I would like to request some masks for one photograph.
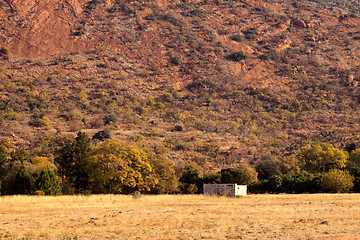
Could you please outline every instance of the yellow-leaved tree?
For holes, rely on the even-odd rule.
[[[33,164],[36,168],[37,171],[40,172],[46,168],[48,168],[53,171],[57,170],[55,165],[49,158],[45,157],[36,156],[31,159],[31,164]]]
[[[300,155],[300,163],[302,167],[310,172],[316,173],[325,172],[334,169],[342,169],[346,167],[348,157],[348,153],[335,148],[332,144],[328,143],[318,143],[306,148],[302,148]]]
[[[337,169],[333,169],[328,172],[323,174],[321,179],[323,188],[328,191],[336,193],[340,193],[347,192],[352,189],[353,185],[354,187],[354,182],[355,178],[348,172]]]
[[[143,150],[133,146],[128,146],[119,140],[115,139],[110,139],[93,148],[88,166],[90,175],[89,178],[90,187],[93,193],[131,193],[135,191],[148,191],[159,182],[154,173],[149,161],[148,156]]]

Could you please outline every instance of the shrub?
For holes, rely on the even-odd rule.
[[[116,123],[117,119],[117,116],[114,114],[110,114],[105,116],[104,115],[103,121],[105,125],[110,124]]]
[[[180,58],[175,56],[176,57],[172,57],[171,59],[171,63],[177,66],[177,65],[181,65],[181,61]]]
[[[345,150],[350,153],[354,150],[356,150],[360,148],[360,143],[358,142],[354,142],[350,144],[345,147]]]
[[[234,34],[236,35],[232,35],[230,38],[235,41],[240,42],[244,41],[243,40],[243,36],[240,34]]]
[[[50,125],[51,122],[49,118],[45,116],[44,116],[40,118],[38,118],[33,116],[33,118],[27,123],[30,125],[37,127],[44,127]]]
[[[140,199],[142,196],[141,192],[139,191],[134,191],[132,194],[133,199]]]
[[[204,12],[200,9],[197,8],[191,11],[190,12],[191,16],[201,16],[203,13]]]
[[[322,175],[322,185],[324,189],[330,192],[336,193],[340,193],[347,192],[354,186],[354,182],[355,178],[351,176],[349,172],[336,169],[334,169]]]
[[[103,130],[98,132],[94,134],[92,138],[93,140],[97,140],[102,141],[106,139],[110,139],[111,138],[110,131],[106,129],[107,130]]]
[[[44,192],[40,190],[36,190],[34,193],[34,195],[39,196],[45,196],[45,193]]]
[[[25,161],[30,162],[31,160],[31,158],[29,154],[26,150],[22,148],[18,148],[10,153],[10,161],[13,162],[20,161],[18,162],[24,163]]]
[[[251,40],[255,39],[257,34],[258,34],[257,29],[256,27],[251,27],[253,28],[250,28],[243,32],[245,36],[246,39]]]
[[[183,131],[183,127],[180,125],[175,125],[174,127],[174,131],[178,131],[176,132],[180,131]]]
[[[290,174],[284,174],[282,175],[275,175],[265,180],[254,182],[249,183],[248,187],[248,191],[252,193],[298,193],[296,194],[305,193],[311,193],[320,192],[322,189],[321,180],[319,177],[315,177],[309,174],[298,174],[294,175]]]
[[[0,56],[4,56],[5,57],[9,54],[9,50],[7,48],[3,47],[1,47],[0,50]]]
[[[235,52],[229,55],[228,58],[230,60],[238,62],[247,58],[246,54],[242,51],[237,51],[239,52]]]
[[[100,2],[97,0],[92,0],[88,2],[85,8],[84,12],[89,15],[96,7],[96,5]]]
[[[80,36],[84,34],[85,32],[85,27],[84,26],[80,26],[78,27],[77,27],[76,31],[74,31],[73,35],[76,36]]]

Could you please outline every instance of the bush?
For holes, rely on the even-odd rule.
[[[171,63],[177,66],[177,65],[181,65],[181,61],[179,57],[172,57],[171,59]]]
[[[117,120],[117,116],[114,114],[111,114],[104,116],[103,121],[105,125],[116,123]]]
[[[236,35],[232,35],[230,38],[235,41],[240,42],[242,42],[243,38],[244,37],[240,34],[234,34]]]
[[[228,58],[228,59],[233,61],[240,62],[241,60],[245,60],[247,58],[246,54],[242,51],[237,51],[239,52],[235,52],[229,55]]]
[[[246,38],[246,39],[250,40],[254,40],[255,39],[257,34],[258,34],[257,29],[256,27],[251,27],[253,28],[250,28],[245,31],[244,30],[244,34]]]
[[[45,196],[45,193],[44,192],[40,190],[36,190],[34,193],[34,195],[39,196]]]
[[[110,139],[111,138],[110,131],[106,129],[107,130],[103,130],[96,133],[94,135],[92,138],[93,140],[97,140],[102,141],[106,139]]]
[[[140,199],[142,196],[141,192],[139,191],[134,191],[132,194],[133,199]]]
[[[7,48],[3,47],[1,47],[0,50],[0,56],[5,57],[7,57],[9,54],[9,50]]]
[[[350,188],[351,190],[354,185],[354,180],[356,179],[352,176],[351,176],[349,172],[336,169],[334,169],[322,175],[322,185],[324,189],[325,190],[330,192],[337,193],[349,192]]]
[[[10,162],[14,162],[18,161],[22,163],[26,162],[31,162],[31,158],[29,154],[26,150],[22,148],[18,148],[10,153]]]
[[[179,132],[179,131],[183,131],[183,127],[180,125],[175,125],[174,127],[174,131]]]
[[[96,7],[96,5],[100,2],[97,0],[92,0],[90,1],[86,4],[86,6],[84,12],[89,15]]]
[[[305,193],[313,193],[322,191],[321,180],[319,177],[315,177],[309,174],[298,174],[294,175],[290,174],[284,174],[282,175],[275,175],[265,180],[254,182],[249,183],[248,187],[248,191],[252,193],[298,193],[296,194]]]

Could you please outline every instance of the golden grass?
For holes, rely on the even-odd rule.
[[[65,236],[76,236],[80,239],[360,239],[360,194],[340,194],[288,195],[249,195],[243,198],[232,198],[197,195],[175,195],[143,196],[136,200],[132,196],[114,195],[68,196],[53,197],[47,196],[4,196],[0,198],[0,235],[4,238],[17,238],[28,237],[34,239],[61,239]]]

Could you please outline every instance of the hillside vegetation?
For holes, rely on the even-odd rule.
[[[81,130],[93,139],[93,146],[107,138],[117,138],[129,144],[148,149],[169,159],[179,167],[190,165],[205,171],[216,171],[228,167],[238,167],[242,164],[253,165],[269,159],[291,164],[300,149],[314,142],[327,142],[342,150],[359,139],[359,103],[360,23],[358,1],[263,1],[259,0],[237,1],[208,0],[200,1],[183,0],[179,1],[156,0],[142,1],[64,0],[35,2],[30,0],[1,0],[0,58],[0,135],[9,151],[23,147],[33,156],[42,156],[54,161],[58,140],[68,135],[74,136]]]

